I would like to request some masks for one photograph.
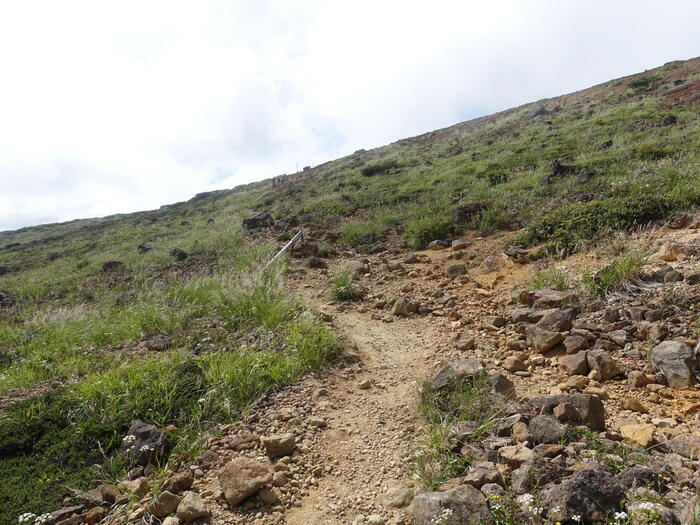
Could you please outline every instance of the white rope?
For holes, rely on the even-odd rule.
[[[266,265],[265,269],[270,265],[282,254],[293,246],[297,242],[301,240],[303,243],[305,240],[305,233],[303,228],[273,257]]]

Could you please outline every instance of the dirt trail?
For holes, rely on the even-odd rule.
[[[349,515],[352,511],[366,516],[377,514],[387,518],[388,511],[373,503],[390,487],[398,485],[410,477],[409,457],[412,452],[418,391],[417,378],[426,376],[429,366],[426,361],[435,353],[434,342],[440,338],[427,323],[414,320],[403,320],[392,323],[368,322],[365,316],[354,313],[337,314],[334,324],[338,332],[356,345],[363,364],[360,372],[349,377],[326,382],[328,397],[337,403],[336,408],[326,413],[329,428],[320,435],[316,443],[317,451],[334,463],[333,473],[320,480],[319,487],[312,490],[299,508],[294,508],[287,514],[286,523],[299,525],[313,523],[351,523],[357,516]]]

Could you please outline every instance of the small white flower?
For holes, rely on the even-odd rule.
[[[576,522],[580,522],[581,520],[581,515],[576,515],[578,514],[571,516],[571,519]]]
[[[614,515],[614,520],[617,522],[625,520],[627,517],[628,516],[626,512],[622,511],[620,512],[616,512]]]

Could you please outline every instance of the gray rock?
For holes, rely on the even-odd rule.
[[[572,322],[575,317],[576,311],[573,309],[569,309],[565,310],[555,310],[546,314],[535,325],[545,330],[556,332],[562,332],[570,330],[572,326]]]
[[[538,487],[542,487],[548,484],[559,480],[567,474],[566,469],[561,465],[539,455],[535,454],[518,468],[511,473],[511,490],[516,494],[522,494],[531,492]]]
[[[590,369],[587,359],[587,351],[581,351],[574,354],[559,356],[558,361],[559,367],[570,376],[575,375],[586,375],[589,373]]]
[[[605,410],[601,401],[595,396],[587,394],[562,394],[560,395],[552,395],[540,396],[533,398],[528,401],[529,406],[535,414],[552,414],[556,406],[565,403],[570,403],[577,411],[579,418],[578,423],[585,425],[593,430],[604,431],[606,427],[605,418]]]
[[[537,444],[541,443],[550,444],[557,444],[569,441],[571,436],[569,431],[565,424],[560,423],[556,417],[549,415],[539,415],[532,418],[528,426],[529,433],[533,441]]]
[[[667,442],[667,446],[675,453],[687,458],[695,460],[700,459],[700,435],[696,434],[681,434],[676,436]]]
[[[543,500],[549,508],[548,518],[553,521],[565,522],[572,519],[574,515],[580,516],[583,522],[603,522],[609,513],[620,510],[625,494],[623,487],[608,473],[601,469],[584,469],[565,479],[560,483],[544,491]]]
[[[135,420],[132,424],[121,446],[120,453],[123,457],[139,465],[145,466],[164,454],[169,447],[169,443],[163,432],[156,425],[147,424],[139,420]]]
[[[461,485],[450,490],[439,492],[428,492],[416,495],[408,509],[408,513],[414,525],[431,525],[435,517],[441,515],[447,508],[453,513],[444,521],[444,525],[457,525],[475,523],[488,523],[492,519],[484,496],[479,490],[470,485]]]
[[[186,522],[192,521],[199,518],[205,517],[209,515],[209,511],[205,502],[202,497],[191,491],[187,491],[178,506],[176,511],[178,518],[179,518]]]
[[[698,367],[697,358],[691,348],[686,344],[676,341],[665,341],[652,348],[649,354],[650,360],[655,370],[662,373],[671,388],[676,389],[683,389],[692,387],[697,381],[694,375],[697,371]]]
[[[484,366],[478,359],[472,358],[463,358],[449,361],[438,373],[432,381],[431,385],[432,389],[437,390],[443,389],[450,385],[453,381],[468,381],[485,372]]]
[[[154,515],[154,516],[162,518],[175,512],[181,500],[179,496],[170,492],[165,491],[160,493],[156,499],[146,506],[146,511]]]

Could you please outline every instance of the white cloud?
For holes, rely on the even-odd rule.
[[[431,3],[406,1],[182,1],[117,2],[29,1],[0,3],[0,229],[59,220],[146,209],[191,197],[195,193],[293,171],[299,165],[316,164],[364,147],[372,147],[522,103],[569,91],[696,54],[700,38],[695,26],[700,14],[698,2],[676,2],[670,7],[647,1],[435,1]]]

